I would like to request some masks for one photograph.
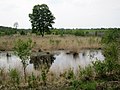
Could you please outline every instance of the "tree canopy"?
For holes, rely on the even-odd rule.
[[[18,25],[19,26],[18,22],[15,22],[13,26],[17,29]]]
[[[36,33],[40,32],[41,35],[44,36],[44,32],[48,32],[52,27],[52,24],[55,23],[54,20],[55,18],[52,13],[49,9],[49,8],[46,4],[42,4],[40,5],[36,5],[33,7],[33,11],[32,14],[29,14],[30,19],[32,26],[32,32]]]

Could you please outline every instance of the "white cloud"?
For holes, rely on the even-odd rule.
[[[0,0],[0,25],[11,26],[13,26],[13,23],[17,21],[19,24],[20,28],[31,28],[31,23],[30,25],[28,14],[32,12],[33,5],[45,3],[50,7],[50,9],[56,18],[55,22],[54,27],[58,27],[58,28],[62,27],[69,28],[75,28],[80,27],[87,28],[92,27],[90,28],[97,27],[120,27],[120,4],[119,6],[120,0]]]

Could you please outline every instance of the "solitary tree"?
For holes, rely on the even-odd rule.
[[[54,22],[55,17],[54,17],[52,13],[49,9],[49,8],[46,4],[42,4],[40,5],[36,5],[33,7],[33,11],[32,14],[29,14],[30,19],[32,26],[32,32],[36,33],[41,32],[39,33],[43,36],[42,37],[44,36],[44,32],[48,32],[52,27],[52,25]]]
[[[13,26],[17,29],[18,25],[19,26],[18,22],[15,22]]]

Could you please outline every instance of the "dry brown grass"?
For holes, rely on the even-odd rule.
[[[78,51],[82,49],[91,48],[98,49],[96,48],[101,48],[101,38],[99,37],[86,37],[70,36],[66,36],[62,37],[55,35],[49,36],[51,35],[44,36],[44,37],[33,35],[22,36],[18,35],[19,36],[15,35],[17,36],[6,36],[0,37],[0,50],[13,50],[14,44],[15,41],[19,39],[26,40],[29,38],[32,39],[33,42],[36,43],[34,47],[33,51],[38,51],[40,49],[44,51],[50,51],[63,49],[65,50]]]

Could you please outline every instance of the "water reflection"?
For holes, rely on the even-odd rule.
[[[21,59],[17,56],[13,54],[15,53],[11,52],[1,52],[0,55],[0,68],[3,68],[4,70],[9,71],[9,69],[17,68],[19,71],[22,71],[23,69],[21,61]],[[27,69],[27,71],[28,73],[33,71],[34,73],[33,65],[31,64],[29,64],[26,69]],[[11,56],[7,56],[7,53],[11,54],[9,55]]]
[[[101,61],[104,60],[104,56],[102,54],[101,50],[83,50],[76,56],[78,57],[74,57],[74,55],[72,54],[68,54],[67,52],[67,55],[64,51],[60,51],[62,52],[58,55],[55,55],[55,59],[56,58],[54,62],[50,68],[50,70],[51,72],[59,74],[60,73],[64,73],[62,72],[66,71],[70,69],[73,69],[74,73],[76,73],[78,71],[79,67],[85,68],[87,65],[92,64],[92,61],[101,60]]]
[[[8,53],[11,53],[11,57],[8,57],[6,52],[2,52],[1,54],[0,52],[0,68],[5,68],[7,70],[11,68],[14,68],[19,66],[20,64],[21,66],[20,59],[12,53],[10,52]]]
[[[38,53],[36,56],[36,54],[31,56],[30,61],[30,63],[34,65],[34,69],[37,70],[41,70],[39,69],[45,68],[49,69],[53,62],[55,58],[54,58],[52,54],[44,53],[45,54],[41,53]]]
[[[7,63],[9,63],[9,61],[11,58],[11,53],[7,52],[6,55],[7,59]]]
[[[30,60],[29,64],[26,69],[27,69],[27,73],[28,72],[40,73],[38,72],[40,71],[42,67],[46,67],[50,70],[49,71],[57,74],[62,73],[65,71],[71,69],[69,68],[73,69],[74,73],[76,73],[79,68],[79,66],[83,68],[89,64],[91,64],[92,61],[100,60],[104,60],[104,56],[102,55],[101,50],[83,50],[79,53],[71,53],[63,51],[58,51],[58,53],[54,54],[54,58],[56,60],[50,59],[53,58],[53,57],[49,57],[51,58],[47,59],[43,57],[42,57],[43,59],[38,60],[37,56],[36,59]],[[22,70],[22,64],[20,58],[16,56],[12,53],[9,54],[12,56],[8,57],[6,55],[7,53],[6,52],[2,52],[1,54],[0,52],[0,68],[6,68],[4,69],[9,70],[11,68],[16,68]]]

